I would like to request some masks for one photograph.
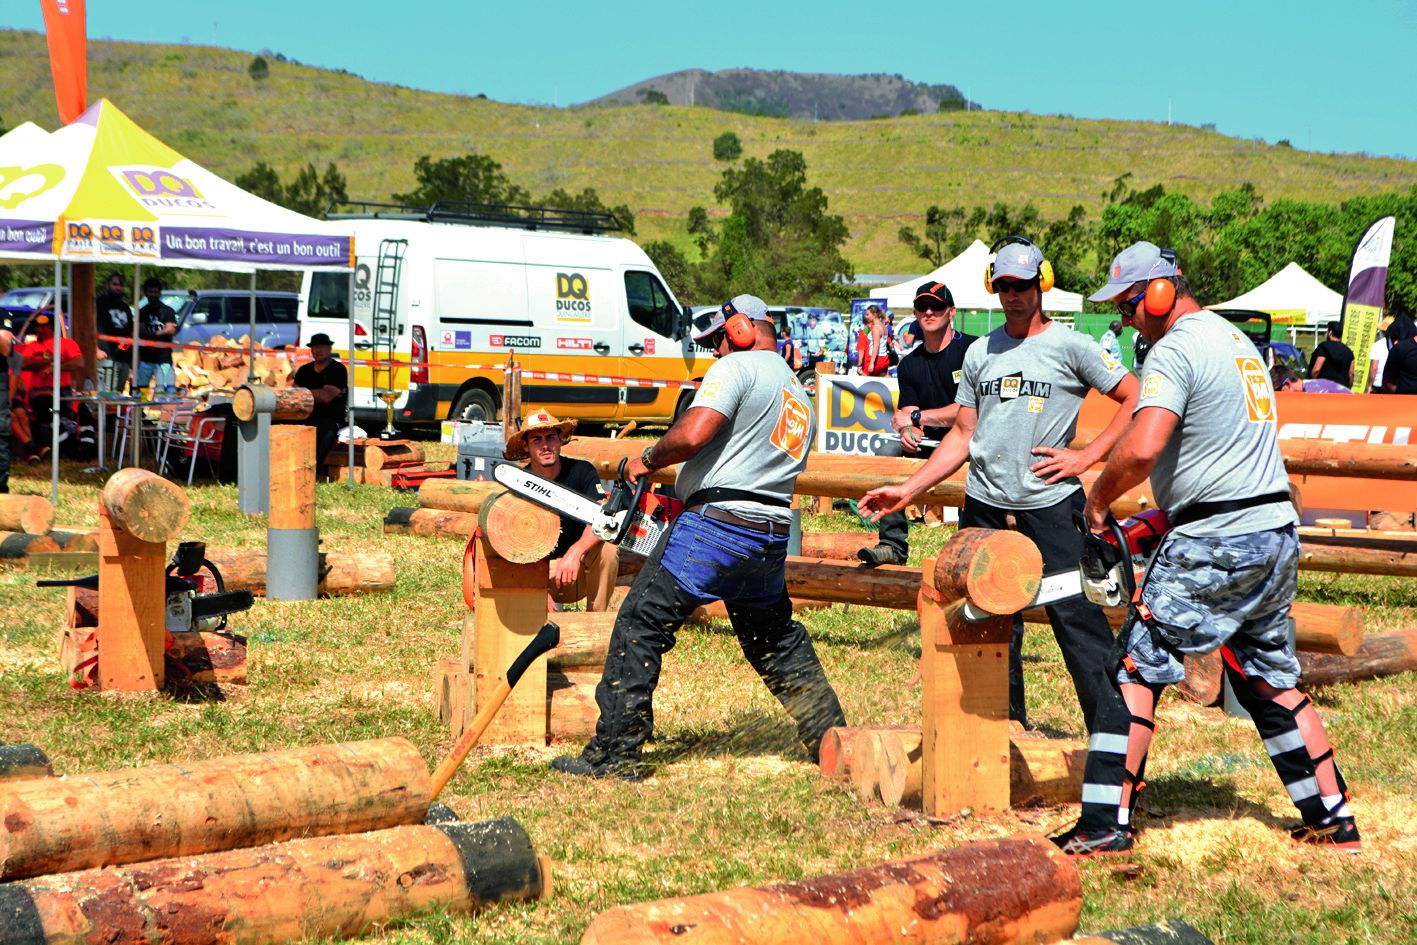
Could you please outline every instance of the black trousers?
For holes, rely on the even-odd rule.
[[[1103,609],[1080,595],[1045,608],[1075,689],[1087,728],[1091,732],[1097,707],[1115,693],[1108,670],[1116,661],[1109,662],[1114,637]],[[960,527],[1006,528],[1006,515],[1015,517],[1018,531],[1033,540],[1041,552],[1045,575],[1078,568],[1084,543],[1073,522],[1074,511],[1081,512],[1086,500],[1081,488],[1054,506],[1029,510],[1009,510],[989,505],[967,495],[960,516]],[[1023,620],[1015,615],[1009,660],[1010,718],[1026,724],[1021,650],[1023,637]]]
[[[595,692],[600,714],[595,735],[581,753],[585,761],[597,766],[638,763],[643,745],[651,733],[653,724],[652,698],[660,676],[663,657],[675,645],[675,636],[685,620],[702,601],[684,589],[661,560],[670,535],[665,537],[647,562],[620,608],[611,636],[603,677]],[[803,625],[793,618],[791,603],[784,589],[780,598],[764,606],[724,600],[731,623],[745,656],[775,697],[796,721],[799,738],[815,762],[826,729],[845,724],[845,717]]]
[[[892,547],[900,553],[902,559],[907,558],[909,553],[908,537],[909,533],[909,524],[904,511],[886,514],[878,521],[878,543]],[[886,455],[907,456],[913,459],[927,459],[934,451],[934,447],[921,447],[916,453],[906,454],[897,447],[895,452],[888,453],[883,452],[876,455]]]
[[[317,472],[323,479],[327,474],[326,459],[338,443],[338,432],[342,423],[338,421],[323,421],[314,424],[316,431],[315,455]]]
[[[0,494],[5,494],[9,492],[9,481],[11,462],[11,408],[9,402],[8,389],[0,389]]]

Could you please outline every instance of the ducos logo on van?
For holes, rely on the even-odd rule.
[[[585,276],[577,272],[567,273],[557,272],[556,277],[556,312],[558,322],[577,323],[587,323],[591,321],[592,310],[588,282]]]

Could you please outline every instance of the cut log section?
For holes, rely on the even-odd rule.
[[[0,783],[52,777],[54,773],[50,759],[40,748],[31,744],[2,744],[0,748]]]
[[[10,826],[0,836],[0,880],[252,846],[299,837],[347,833],[421,822],[432,799],[428,771],[415,747],[404,738],[386,738],[135,769],[102,772],[11,784],[0,797],[0,820]]]
[[[387,512],[383,525],[383,534],[402,534],[467,539],[477,527],[477,515],[471,513],[425,508],[396,507]]]
[[[422,448],[416,443],[405,440],[389,440],[383,441],[370,439],[366,440],[364,452],[364,467],[371,472],[378,471],[390,466],[405,464],[421,464],[426,461]]]
[[[802,881],[740,889],[613,908],[594,918],[581,940],[582,945],[636,945],[658,943],[689,945],[791,945],[804,942],[838,945],[904,940],[942,945],[989,942],[993,945],[1056,942],[1074,933],[1083,903],[1078,871],[1046,837],[1019,836],[971,843],[924,856]]]
[[[1043,571],[1041,554],[1032,540],[1017,532],[977,528],[962,528],[948,541],[936,557],[933,586],[944,601],[966,600],[985,613],[1008,615],[1023,609],[1037,596]]]
[[[561,630],[559,644],[547,653],[547,668],[561,672],[592,671],[599,673],[604,665],[608,650],[609,641],[617,616],[616,612],[562,612],[552,617]]]
[[[858,560],[858,551],[862,548],[876,545],[877,536],[873,533],[861,531],[859,532],[803,532],[802,537],[801,556],[809,558],[821,558],[833,560]]]
[[[273,400],[272,421],[292,421],[307,419],[314,410],[313,391],[304,387],[263,388],[259,392],[249,386],[242,386],[236,390],[232,398],[232,413],[240,421],[250,421],[256,416],[260,401]]]
[[[513,494],[504,492],[487,498],[482,504],[479,514],[479,529],[492,553],[507,562],[525,564],[548,559],[560,539],[561,525],[560,518],[553,512]]]
[[[357,594],[388,592],[395,589],[396,575],[393,556],[385,552],[331,552],[320,553],[318,592],[323,596],[341,596]],[[266,552],[252,549],[209,549],[205,556],[220,570],[228,590],[248,590],[257,595],[265,595],[267,562]]]
[[[1218,650],[1208,654],[1186,654],[1183,660],[1184,679],[1176,688],[1178,693],[1189,701],[1202,706],[1212,706],[1220,703],[1222,696],[1222,687],[1224,675],[1223,660]]]
[[[1301,687],[1306,689],[1346,682],[1353,682],[1417,670],[1417,627],[1400,630],[1366,635],[1356,652],[1349,656],[1329,655],[1300,652]]]
[[[96,552],[100,549],[96,529],[63,528],[50,531],[48,536],[56,542],[62,551],[69,552]]]
[[[165,542],[177,536],[188,520],[189,499],[181,487],[147,470],[130,467],[115,472],[103,487],[101,501],[114,527],[145,542],[154,543]]]
[[[247,682],[247,639],[237,634],[199,631],[171,633],[172,645],[165,654],[169,662],[168,682],[216,683],[241,686]],[[174,678],[173,663],[182,667],[185,678]]]
[[[0,494],[0,531],[17,532],[39,535],[48,534],[54,525],[54,508],[48,499],[40,496],[13,494]]]
[[[317,431],[314,427],[286,425],[272,428],[269,434],[269,500],[268,527],[272,530],[307,530],[315,528],[316,517],[315,500],[315,455]]]
[[[419,505],[424,508],[477,514],[486,498],[506,491],[505,487],[494,481],[471,481],[451,479],[428,480],[419,486],[418,495]]]
[[[61,550],[58,544],[51,536],[18,532],[0,531],[0,559],[12,563],[22,562],[32,553],[36,554],[55,553]]]
[[[542,896],[550,881],[524,829],[512,819],[483,822],[404,826],[351,836],[317,837],[255,848],[31,879],[0,887],[0,940],[26,945],[90,942],[120,943],[161,942],[165,945],[272,945],[300,939],[341,939],[425,912],[473,913],[498,900],[528,900]]]
[[[599,712],[595,697],[596,688],[602,678],[598,667],[595,672],[547,672],[547,732],[551,739],[563,739],[577,741],[587,739],[595,733]]]

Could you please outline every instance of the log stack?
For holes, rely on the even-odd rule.
[[[394,475],[401,473],[446,471],[451,467],[446,463],[427,463],[421,444],[403,439],[381,439],[371,437],[355,441],[354,480],[359,483],[389,486]],[[350,477],[348,444],[342,444],[325,458],[325,464],[331,481],[345,481]]]
[[[255,350],[254,371],[248,369],[248,337],[244,335],[234,340],[218,335],[208,340],[203,347],[180,347],[173,350],[173,365],[177,385],[195,395],[234,390],[247,383],[253,373],[255,382],[276,389],[290,388],[297,361],[291,352],[266,348],[258,345]]]
[[[54,509],[49,500],[43,496],[12,494],[0,494],[0,531],[37,535],[45,535],[51,531],[54,521]]]

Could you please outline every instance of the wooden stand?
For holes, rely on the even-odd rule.
[[[833,375],[837,372],[835,363],[830,361],[820,361],[815,365],[816,383],[816,415],[818,424],[825,422],[821,419],[827,415],[828,405],[822,380],[823,375]],[[817,496],[813,508],[817,514],[829,514],[832,509],[832,498],[828,496]]]
[[[949,817],[966,808],[977,810],[1006,810],[1010,801],[1008,694],[1008,651],[1013,621],[1007,616],[974,623],[962,619],[963,602],[945,604],[935,592],[935,559],[924,561],[918,607],[921,633],[923,688],[923,810],[934,817]]]

